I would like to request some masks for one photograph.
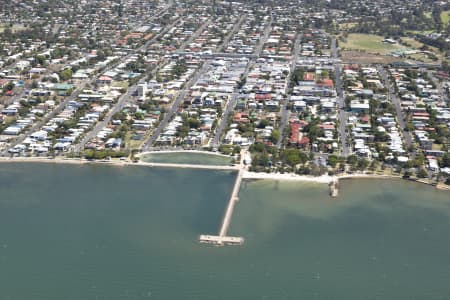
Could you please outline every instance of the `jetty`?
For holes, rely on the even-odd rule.
[[[243,176],[244,170],[245,169],[241,168],[238,173],[233,188],[225,213],[223,217],[221,226],[218,235],[199,235],[199,242],[202,243],[213,244],[218,246],[229,245],[241,245],[245,242],[243,237],[238,237],[228,236],[227,234],[232,217],[235,205],[239,200],[238,196]]]
[[[330,195],[333,199],[334,198],[338,197],[339,189],[339,182],[337,178],[334,178],[329,184],[330,191]]]

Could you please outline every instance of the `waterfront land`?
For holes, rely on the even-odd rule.
[[[441,185],[450,182],[450,163],[449,144],[450,132],[449,83],[446,22],[438,16],[447,14],[448,6],[432,7],[425,1],[416,4],[364,1],[358,4],[333,7],[282,3],[275,10],[269,2],[219,3],[203,1],[197,6],[182,0],[164,2],[124,0],[117,4],[99,0],[75,4],[66,0],[42,6],[38,1],[25,1],[26,13],[12,5],[5,5],[0,12],[0,22],[3,30],[0,34],[0,156],[7,158],[39,157],[62,157],[101,161],[119,159],[125,161],[148,160],[161,164],[180,163],[188,164],[230,165],[240,160],[241,150],[246,151],[245,162],[251,172],[316,176],[340,176],[354,173],[393,174]],[[223,158],[208,156],[208,164],[201,155],[185,158],[172,153],[161,155],[154,151],[172,151],[182,149],[224,154]],[[378,11],[383,18],[372,18],[369,12]],[[315,22],[317,15],[327,16],[323,22]],[[147,157],[143,153],[154,152]]]

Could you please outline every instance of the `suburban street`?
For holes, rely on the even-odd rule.
[[[159,136],[162,131],[172,119],[178,108],[186,96],[190,89],[205,71],[208,69],[209,65],[208,63],[204,63],[202,67],[196,70],[191,79],[185,85],[183,91],[182,89],[174,102],[171,107],[169,111],[166,112],[164,117],[158,126],[153,132],[150,137],[143,145],[142,150],[145,151],[153,145]]]
[[[402,111],[401,104],[401,103],[398,97],[396,96],[395,91],[393,87],[386,71],[382,66],[378,66],[378,70],[386,87],[388,90],[389,98],[392,102],[394,105],[396,111],[397,119],[399,125],[401,129],[404,139],[407,148],[410,148],[412,144],[412,139],[410,133],[406,130],[406,126],[405,117]]]

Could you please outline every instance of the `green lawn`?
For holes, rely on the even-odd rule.
[[[2,23],[0,25],[0,33],[1,33],[6,29],[4,28],[10,27],[13,32],[17,32],[21,31],[25,29],[24,25],[17,23],[19,24],[14,24],[11,28],[8,24]]]
[[[418,49],[419,49],[425,45],[411,37],[402,37],[401,40],[410,45],[411,45],[411,48]],[[427,45],[428,49],[432,52],[437,56],[440,61],[443,57],[443,53],[437,48],[432,46]],[[434,62],[425,55],[418,54],[416,55],[412,55],[413,57],[411,58],[415,58],[415,56],[421,56],[422,59],[419,58],[417,59],[422,61],[429,62]]]
[[[359,50],[369,52],[371,53],[388,54],[393,51],[402,49],[406,48],[400,45],[394,44],[383,43],[384,37],[376,35],[368,34],[349,34],[345,42],[340,41],[339,45],[342,48],[352,50]]]
[[[357,24],[358,23],[350,22],[348,23],[343,23],[339,24],[339,29],[342,30],[347,30],[352,28],[356,26]]]
[[[449,24],[450,20],[450,10],[445,11],[441,12],[441,13],[440,17],[442,22],[444,26],[447,26]]]

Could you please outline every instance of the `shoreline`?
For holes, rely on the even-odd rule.
[[[192,164],[160,163],[142,162],[143,161],[134,162],[127,160],[123,161],[117,160],[91,160],[81,159],[44,157],[40,158],[34,157],[17,157],[13,158],[7,157],[0,157],[0,163],[36,163],[59,164],[86,165],[100,165],[117,166],[121,167],[128,166],[158,167],[165,168],[197,169],[227,171],[240,171],[239,166],[204,165]],[[255,180],[297,181],[302,182],[310,182],[324,184],[329,184],[336,181],[350,179],[400,179],[432,186],[439,190],[450,191],[450,186],[441,183],[437,184],[427,182],[421,179],[406,179],[399,175],[362,174],[345,174],[332,176],[328,175],[317,176],[301,175],[290,173],[262,173],[252,172],[245,170],[242,174],[242,179],[250,181]]]
[[[227,158],[234,158],[231,156],[227,155],[216,152],[207,151],[197,150],[162,150],[160,151],[148,151],[137,154],[136,157],[141,157],[147,155],[156,154],[160,153],[161,154],[182,153],[188,153],[199,154],[212,155]]]
[[[144,162],[140,161],[136,162],[132,162],[128,160],[123,161],[117,160],[89,160],[83,159],[61,158],[50,158],[46,157],[40,158],[33,157],[29,158],[23,157],[18,158],[0,158],[0,163],[40,163],[67,164],[90,165],[103,165],[118,166],[122,167],[127,166],[139,166],[152,167],[175,168],[196,169],[219,170],[228,170],[237,171],[239,166],[204,165],[188,164],[162,163]]]
[[[328,184],[337,178],[334,176],[325,175],[316,177],[312,176],[303,175],[299,175],[291,173],[261,173],[246,171],[244,171],[242,177],[243,180],[269,180],[292,181],[298,181],[311,182]]]

